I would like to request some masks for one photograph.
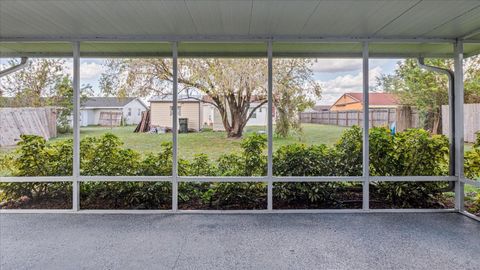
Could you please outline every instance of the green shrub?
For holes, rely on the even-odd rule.
[[[307,146],[303,144],[290,144],[292,145],[282,146],[273,155],[274,175],[279,176],[336,176],[338,171],[337,166],[345,164],[340,162],[339,155],[335,148],[331,148],[324,145]],[[321,183],[309,182],[281,183],[275,183],[275,198],[280,199],[285,204],[297,204],[302,201],[308,205],[331,204],[337,204],[335,197],[335,189],[341,185],[337,183]]]
[[[472,179],[476,179],[480,178],[480,133],[477,133],[477,136],[476,141],[472,149],[471,150],[466,152],[465,155],[464,169],[465,175],[468,178]]]
[[[6,176],[15,175],[19,173],[16,171],[15,156],[15,155],[11,153],[0,153],[0,176]]]
[[[242,151],[238,154],[226,154],[221,156],[217,161],[219,175],[224,176],[260,176],[266,174],[266,170],[267,158],[265,154],[266,144],[267,140],[265,135],[257,134],[253,134],[243,139],[241,145]]]
[[[81,184],[81,208],[92,209],[109,209],[113,208],[130,209],[168,209],[171,205],[171,184],[168,182],[86,182]]]
[[[143,160],[140,165],[140,170],[139,174],[146,176],[165,176],[172,175],[173,155],[173,148],[172,143],[162,143],[161,147],[161,151],[157,153],[151,153],[147,154]]]
[[[388,129],[384,128],[374,128],[369,131],[370,139],[370,170],[372,176],[409,176],[448,175],[448,159],[449,143],[447,138],[442,135],[430,135],[427,131],[420,129],[411,129],[392,135]],[[447,187],[447,183],[443,182],[375,182],[371,191],[373,199],[383,200],[384,202],[396,207],[426,207],[438,202],[438,198]]]
[[[361,128],[357,126],[353,126],[343,132],[339,140],[334,146],[335,152],[337,156],[336,158],[335,171],[335,175],[342,176],[362,176],[363,152],[363,133]]]
[[[266,196],[265,183],[242,182],[226,183],[214,182],[216,183],[183,183],[179,187],[180,198],[182,202],[188,202],[195,204],[201,204],[205,207],[209,208],[224,209],[229,209],[236,206],[253,209],[264,207],[264,204]],[[207,175],[230,176],[260,176],[266,174],[266,167],[267,159],[264,153],[266,146],[266,136],[258,134],[254,134],[245,138],[241,144],[242,151],[238,154],[234,154],[222,155],[217,161],[217,167],[209,163],[206,155],[196,156],[190,164],[190,175]]]
[[[2,162],[2,166],[12,166],[10,170],[14,176],[67,176],[72,174],[72,165],[73,157],[72,146],[72,141],[68,140],[47,145],[44,138],[37,136],[33,136],[21,135],[21,140],[18,144],[19,148],[14,155],[5,157]],[[28,182],[26,183],[0,183],[0,188],[3,194],[2,196],[4,201],[15,200],[23,196],[35,199],[40,199],[44,197],[57,198],[64,197],[68,199],[71,195],[71,184],[63,182]]]
[[[82,175],[103,175],[108,176],[135,175],[139,175],[141,167],[141,163],[140,154],[130,149],[122,149],[123,142],[116,136],[110,133],[107,133],[98,138],[87,138],[81,141],[81,167],[80,167]]]
[[[290,145],[280,147],[273,155],[274,175],[279,176],[332,176],[336,174],[335,165],[337,158],[335,150],[324,145],[307,146],[303,144],[292,144]]]
[[[373,128],[369,130],[370,138],[370,172],[374,176],[446,175],[448,171],[448,141],[444,136],[432,135],[423,130],[412,129],[392,135],[387,128]],[[362,129],[356,126],[344,131],[338,142],[332,146],[321,145],[307,146],[300,143],[281,147],[273,154],[274,176],[362,176]],[[172,175],[173,150],[171,143],[164,143],[159,153],[151,153],[144,156],[133,150],[124,148],[122,141],[113,134],[107,133],[100,137],[94,138],[88,137],[81,140],[81,175],[125,176],[141,175]],[[0,160],[0,164],[15,176],[68,176],[72,174],[72,140],[59,141],[47,144],[43,138],[36,136],[23,136],[15,155],[4,155]],[[191,160],[179,159],[178,172],[180,176],[259,176],[266,175],[266,136],[258,134],[254,134],[242,140],[240,152],[221,156],[215,163],[211,162],[206,154],[195,155]],[[82,198],[82,205],[86,207],[100,207],[102,200],[109,207],[158,208],[170,204],[171,184],[166,182],[87,182],[81,184]],[[179,201],[185,203],[202,204],[212,208],[229,208],[235,206],[256,208],[264,204],[266,193],[265,183],[240,183],[179,183]],[[426,205],[431,204],[445,189],[446,183],[381,182],[372,184],[372,198],[384,198],[390,204],[396,207],[406,207],[417,206],[419,201]],[[276,183],[274,196],[287,202],[302,202],[313,205],[337,205],[341,203],[336,193],[352,188],[350,184],[330,183]],[[20,185],[16,183],[1,183],[0,187],[6,199],[16,199],[20,196],[28,196],[34,198],[55,194],[54,190],[71,190],[69,183],[29,183]],[[480,145],[478,141],[476,147],[466,155],[466,173],[478,175]],[[71,196],[64,191],[54,196]]]
[[[474,200],[471,207],[470,207],[469,211],[476,214],[480,214],[480,192],[479,192]]]
[[[189,173],[184,175],[195,176],[215,176],[217,173],[217,169],[210,161],[207,155],[202,153],[203,154],[196,154],[193,159],[191,163],[187,164],[186,164],[189,169]]]

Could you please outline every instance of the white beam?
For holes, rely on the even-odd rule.
[[[268,115],[267,129],[268,135],[268,141],[267,172],[268,181],[267,202],[268,210],[273,210],[273,183],[272,179],[273,175],[273,121],[272,117],[273,107],[273,61],[272,42],[268,41],[267,51],[268,63],[268,107],[267,111]]]
[[[454,58],[455,86],[454,104],[455,110],[455,157],[455,173],[458,178],[455,187],[455,208],[460,211],[463,211],[464,207],[464,183],[459,180],[464,178],[464,91],[463,68],[463,41],[457,41],[454,46],[455,55]]]
[[[98,35],[92,36],[86,35],[77,35],[73,36],[34,36],[28,37],[6,36],[0,37],[0,42],[71,42],[76,41],[89,42],[87,41],[96,42],[103,41],[110,42],[114,41],[133,42],[141,41],[142,42],[182,42],[186,41],[199,42],[209,42],[213,41],[224,42],[266,42],[270,41],[297,42],[364,42],[387,43],[452,43],[457,40],[453,38],[431,37],[415,37],[403,36],[381,37],[345,36],[291,35]]]
[[[369,210],[369,51],[368,42],[363,42],[363,48],[362,59],[363,63],[362,67],[363,79],[363,153],[363,176],[364,180],[363,185],[363,210]]]
[[[173,146],[172,152],[173,158],[172,173],[173,177],[172,186],[172,209],[175,213],[178,209],[178,43],[173,41],[172,46],[172,58],[173,67],[172,65],[173,73],[173,109],[172,116],[173,114],[172,124]]]
[[[76,41],[72,43],[73,47],[73,112],[73,170],[72,205],[73,210],[76,211],[80,210],[80,188],[78,179],[80,175],[80,110],[80,41]]]

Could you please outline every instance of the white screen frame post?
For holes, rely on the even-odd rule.
[[[173,161],[172,168],[172,211],[177,213],[178,209],[178,42],[172,42],[172,67],[173,95],[172,132],[173,138],[172,161]]]
[[[267,92],[268,100],[268,107],[267,111],[268,115],[267,121],[268,143],[267,172],[268,181],[267,198],[267,209],[272,212],[273,208],[273,114],[272,116],[273,110],[273,62],[272,41],[268,41],[267,46],[268,68],[268,94]]]
[[[80,173],[80,42],[76,41],[72,43],[73,49],[73,114],[73,165],[72,198],[72,211],[80,211],[80,185],[79,181]]]
[[[363,42],[362,58],[363,88],[363,153],[363,169],[362,173],[363,177],[363,188],[362,209],[367,212],[370,208],[369,203],[369,172],[370,174],[369,165],[369,46],[368,42]]]
[[[455,101],[455,113],[454,111],[455,123],[454,127],[455,129],[455,171],[457,179],[455,186],[455,209],[460,212],[464,212],[464,187],[465,183],[461,180],[464,178],[464,91],[463,68],[463,42],[459,40],[454,45],[454,58],[455,88],[454,103]]]

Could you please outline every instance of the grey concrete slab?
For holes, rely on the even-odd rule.
[[[1,270],[16,269],[480,269],[480,223],[455,213],[377,214],[311,214],[191,215],[187,214],[173,215],[147,215],[49,214],[0,214],[0,266]]]

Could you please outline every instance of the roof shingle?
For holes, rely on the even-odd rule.
[[[89,98],[85,100],[82,104],[83,107],[103,107],[101,108],[108,107],[122,107],[129,103],[135,99],[137,98],[133,97],[120,97],[122,98],[116,97],[89,97]]]
[[[398,105],[399,101],[398,97],[391,93],[369,93],[369,105],[379,106],[386,105]],[[353,92],[351,93],[346,93],[346,94],[363,103],[363,93]]]

